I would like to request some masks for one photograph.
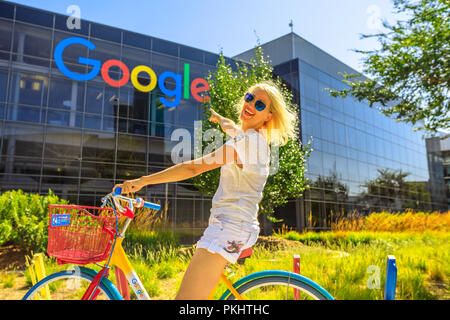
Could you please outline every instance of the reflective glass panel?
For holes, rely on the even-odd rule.
[[[107,179],[113,179],[114,177],[114,165],[109,163],[101,162],[100,162],[83,161],[81,165],[81,175],[82,177]]]
[[[123,44],[124,44],[144,49],[149,50],[151,49],[151,38],[146,36],[135,33],[125,31],[124,33],[123,31]]]
[[[79,172],[80,164],[79,160],[54,160],[48,157],[43,163],[43,175],[59,176],[66,177],[79,177]]]
[[[51,31],[46,29],[38,28],[34,26],[25,25],[20,23],[16,23],[14,31],[14,37],[13,52],[18,53],[17,57],[13,60],[20,61],[24,60],[22,55],[27,55],[36,57],[45,58],[49,59],[52,46],[51,39],[52,39],[52,35]]]
[[[37,157],[42,158],[43,131],[43,127],[41,126],[16,123],[6,123],[4,129],[2,156],[16,156]]]
[[[152,68],[156,74],[158,78],[163,72],[167,71],[171,71],[175,73],[179,72],[178,71],[178,59],[176,58],[156,53],[152,53]]]
[[[133,68],[139,65],[151,66],[151,53],[148,51],[132,48],[123,47],[122,50],[122,59],[121,59],[124,64],[126,64],[130,71],[131,72]]]
[[[192,48],[187,47],[182,45],[180,45],[180,58],[182,58],[186,59],[203,63],[203,52],[199,50]]]
[[[102,113],[104,96],[105,95],[104,88],[103,86],[89,83],[87,87],[86,98],[86,105],[85,112],[101,114]]]
[[[8,71],[6,70],[0,70],[0,102],[2,102],[6,101],[6,92],[8,77]]]
[[[36,10],[29,8],[20,6],[16,6],[16,19],[22,21],[34,24],[36,24],[51,28],[53,25],[53,14]]]
[[[11,47],[12,24],[11,22],[0,20],[0,50],[6,51],[10,51]]]
[[[178,56],[178,47],[179,46],[174,43],[166,41],[159,39],[154,39],[156,38],[152,39],[152,50],[174,56]]]
[[[84,84],[85,83],[62,78],[52,77],[51,79],[50,86],[49,107],[63,109],[72,110],[83,111],[84,93]]]
[[[125,163],[130,164],[146,164],[146,149],[147,141],[146,137],[134,136],[136,135],[119,134],[118,141],[117,158],[117,162]]]
[[[2,2],[0,2],[0,16],[5,18],[12,19],[14,18],[14,5],[8,3]]]
[[[42,123],[45,119],[45,111],[40,107],[35,107],[9,104],[6,111],[6,119],[9,120],[29,122]]]
[[[47,129],[45,145],[44,154],[45,158],[55,159],[59,158],[70,159],[80,159],[81,146],[81,130],[72,129],[66,128],[57,128],[48,126]]]
[[[83,119],[82,113],[72,112],[57,110],[48,109],[47,114],[47,123],[53,125],[73,127],[77,127],[81,128],[82,126],[82,117]]]
[[[114,161],[115,153],[115,135],[112,133],[106,133],[108,132],[101,133],[89,131],[86,131],[83,136],[83,145],[82,150],[83,160],[93,161],[112,162]]]
[[[92,23],[90,33],[91,31],[91,36],[94,37],[102,39],[119,43],[121,42],[121,31],[118,29],[113,28],[105,26],[98,24]]]
[[[40,106],[46,105],[47,100],[47,95],[48,77],[38,74],[29,74],[17,72],[13,72],[11,79],[10,86],[9,103],[15,103]]]

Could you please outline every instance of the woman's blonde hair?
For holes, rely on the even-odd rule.
[[[269,143],[278,144],[282,146],[288,142],[289,138],[294,139],[296,138],[296,130],[297,116],[293,111],[289,109],[281,92],[278,88],[277,85],[270,81],[262,81],[251,86],[247,91],[250,92],[257,88],[264,90],[269,96],[271,100],[270,111],[272,114],[272,119],[266,122],[262,128],[266,130],[267,134],[267,139]],[[235,106],[240,115],[244,106],[244,97],[242,97]],[[241,126],[241,121],[239,118],[239,123]]]

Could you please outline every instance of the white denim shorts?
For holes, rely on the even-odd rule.
[[[220,219],[216,218],[211,218],[208,226],[203,235],[197,243],[197,248],[203,248],[212,253],[217,253],[221,255],[229,262],[233,264],[235,263],[243,250],[253,246],[256,242],[258,238],[260,230],[258,226],[248,225],[245,221]]]

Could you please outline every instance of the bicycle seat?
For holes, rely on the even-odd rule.
[[[250,257],[252,255],[253,251],[252,247],[250,247],[243,250],[238,258],[237,263],[239,264],[243,264],[245,263],[245,259]]]

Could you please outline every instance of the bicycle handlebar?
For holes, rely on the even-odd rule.
[[[112,194],[111,192],[112,196],[123,199],[123,200],[130,201],[135,204],[136,207],[144,207],[155,210],[160,210],[161,208],[161,206],[160,205],[145,201],[141,198],[132,199],[121,195],[122,189],[119,187],[118,186]]]

